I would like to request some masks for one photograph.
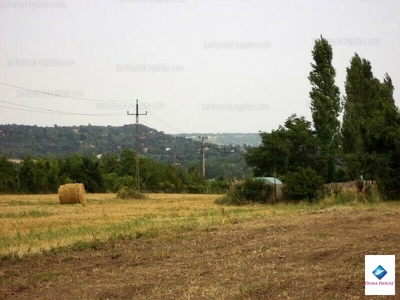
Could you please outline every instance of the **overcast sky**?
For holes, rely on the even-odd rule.
[[[94,1],[70,0],[65,2],[0,1],[0,82],[29,89],[25,90],[0,84],[0,124],[20,124],[44,126],[85,125],[109,125],[116,126],[134,123],[136,117],[127,115],[126,111],[135,112],[134,101],[138,98],[141,114],[148,110],[148,115],[139,117],[141,123],[168,133],[197,132],[208,133],[269,131],[278,127],[293,113],[311,118],[309,103],[310,84],[307,78],[311,69],[313,40],[323,35],[333,46],[333,64],[337,73],[336,82],[343,96],[346,68],[355,52],[371,62],[375,76],[381,80],[386,72],[390,75],[396,88],[395,97],[398,107],[400,99],[400,71],[398,59],[400,52],[400,0],[328,0],[322,1],[276,0],[160,0]],[[33,92],[37,90],[59,94],[65,97],[54,97]]]

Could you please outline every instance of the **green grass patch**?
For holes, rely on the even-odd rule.
[[[39,210],[30,210],[28,211],[12,212],[0,213],[0,219],[5,218],[35,218],[48,217],[54,215],[53,213],[47,211]]]
[[[8,201],[7,205],[12,206],[32,206],[43,205],[47,205],[52,206],[59,205],[59,203],[58,201],[56,202],[52,200],[31,201],[26,200],[16,200],[12,201]]]

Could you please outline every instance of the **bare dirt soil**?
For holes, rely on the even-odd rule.
[[[396,296],[364,297],[364,254],[396,254],[396,277],[400,279],[400,215],[398,211],[350,208],[346,207],[314,211],[289,212],[245,222],[189,231],[182,234],[172,234],[168,237],[142,238],[118,241],[100,246],[96,249],[80,251],[69,250],[56,254],[47,254],[15,261],[7,260],[0,262],[0,299],[192,299],[396,299],[400,299],[400,282],[396,287]]]

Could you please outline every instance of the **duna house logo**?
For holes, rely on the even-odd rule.
[[[380,280],[387,274],[387,272],[380,264],[372,273]]]

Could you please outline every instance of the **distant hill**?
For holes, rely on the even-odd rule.
[[[64,157],[72,153],[77,153],[83,155],[94,155],[98,157],[105,153],[120,153],[125,147],[135,149],[135,125],[126,125],[118,127],[110,126],[63,126],[43,127],[23,125],[9,124],[0,126],[0,155],[5,155],[13,159],[22,159],[28,155],[35,157]],[[140,154],[168,164],[180,166],[187,168],[191,166],[200,167],[200,152],[201,144],[200,139],[193,139],[198,134],[169,135],[143,125],[139,125],[139,144]],[[243,154],[250,145],[256,145],[255,134],[199,134],[201,136],[210,136],[206,141],[206,162],[207,178],[213,178],[224,173],[232,177],[240,177],[251,172],[243,160]],[[225,140],[227,147],[221,147]]]
[[[258,133],[201,133],[185,133],[180,135],[194,140],[199,139],[199,136],[206,136],[209,143],[213,143],[219,145],[236,145],[259,146],[261,142],[261,139]]]

